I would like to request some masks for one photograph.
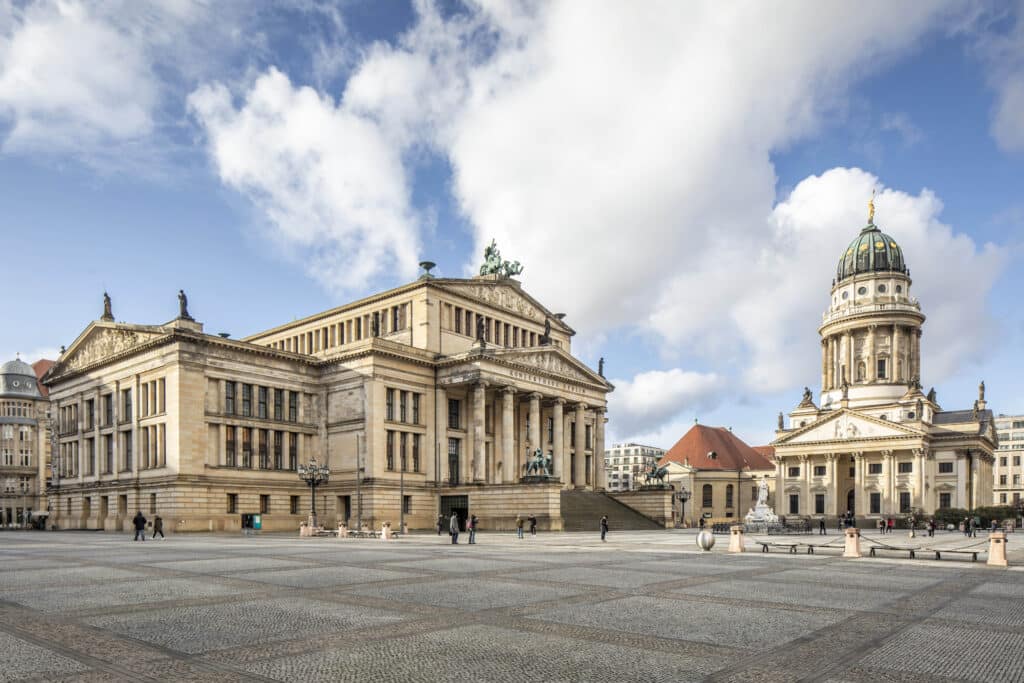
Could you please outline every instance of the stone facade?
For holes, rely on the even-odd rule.
[[[788,427],[780,413],[776,441],[778,515],[794,514],[834,519],[850,510],[859,520],[914,513],[927,515],[942,507],[971,509],[992,503],[992,469],[996,435],[991,411],[987,409],[983,382],[972,410],[944,411],[934,390],[924,394],[920,382],[921,363],[920,340],[924,318],[917,300],[911,296],[911,279],[895,241],[869,222],[841,258],[828,309],[820,328],[822,359],[820,406],[814,403],[810,389],[789,416]]]
[[[558,493],[563,487],[604,488],[603,462],[606,395],[613,387],[571,355],[572,329],[522,290],[517,280],[493,275],[464,280],[423,277],[416,282],[239,340],[205,334],[201,324],[185,316],[163,325],[135,325],[101,319],[91,323],[46,376],[55,410],[75,406],[59,437],[60,488],[51,502],[61,527],[123,529],[137,510],[162,516],[169,531],[239,529],[242,513],[262,514],[262,529],[294,529],[311,511],[310,489],[297,477],[296,466],[313,458],[330,468],[330,482],[317,488],[315,505],[320,523],[376,526],[402,518],[411,528],[430,528],[441,512],[476,513],[488,528],[508,528],[517,514],[537,514],[541,528],[562,528]],[[552,475],[524,479],[527,456],[539,449],[550,458]]]
[[[17,359],[0,365],[0,528],[23,527],[46,516],[46,488],[50,446],[49,403],[39,386],[34,367]]]
[[[993,504],[998,505],[1008,505],[1020,510],[1024,504],[1024,415],[999,415],[995,420],[999,445],[993,473],[994,487]]]
[[[609,491],[629,491],[643,484],[645,473],[653,465],[664,455],[665,449],[633,443],[625,443],[614,445],[604,453],[604,458]]]

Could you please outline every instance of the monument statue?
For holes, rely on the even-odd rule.
[[[849,383],[844,380],[842,387],[842,399],[848,399],[849,395]]]
[[[985,383],[983,379],[979,385],[978,389],[979,393],[979,401],[985,401]]]
[[[112,322],[114,321],[114,317],[112,313],[112,306],[111,299],[106,290],[103,294],[103,314],[100,320]]]
[[[499,250],[494,239],[491,242],[485,249],[484,254],[484,263],[480,266],[479,275],[497,275],[507,278],[520,274],[523,269],[522,265],[517,261],[503,261]]]
[[[777,418],[777,429],[781,431],[784,429],[784,414],[780,411]]]
[[[761,506],[766,506],[769,494],[769,490],[766,479],[763,478],[759,480],[756,505]]]
[[[764,527],[765,531],[769,527],[779,524],[779,518],[767,503],[769,495],[768,483],[766,478],[761,478],[758,482],[756,501],[754,507],[750,509],[744,519],[747,525]]]
[[[668,473],[667,466],[659,468],[656,464],[651,464],[649,469],[645,471],[645,486],[656,480],[659,485],[664,484],[664,480]]]
[[[481,347],[484,347],[486,343],[485,334],[485,325],[483,317],[478,315],[476,319],[476,340],[480,343]]]
[[[545,317],[544,331],[540,339],[540,345],[551,345],[551,327],[550,318]]]
[[[927,398],[930,402],[935,403],[937,402],[937,395],[933,386],[927,394]]]
[[[183,290],[180,289],[178,294],[179,308],[179,318],[187,320],[192,320],[187,308],[188,304],[188,300],[186,295]]]
[[[539,476],[552,476],[552,465],[553,457],[551,453],[545,455],[541,449],[537,448],[529,458],[524,466],[526,475],[535,474]]]
[[[812,402],[812,393],[810,389],[805,385],[803,392],[802,400],[802,404],[808,404]]]
[[[604,365],[605,361],[603,357],[599,358],[598,368],[598,372],[599,376],[604,377]]]

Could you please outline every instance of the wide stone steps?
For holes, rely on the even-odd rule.
[[[580,490],[562,490],[561,495],[561,510],[564,531],[591,531],[599,534],[601,516],[608,515],[610,532],[626,530],[647,530],[660,529],[664,527],[604,493]]]

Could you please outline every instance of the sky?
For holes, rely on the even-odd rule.
[[[820,391],[819,327],[838,257],[866,222],[867,200],[876,192],[876,223],[902,245],[924,314],[922,381],[947,409],[970,408],[981,378],[996,413],[1024,413],[1024,269],[1024,2],[960,3],[559,2],[383,0],[292,0],[259,4],[190,0],[0,0],[0,233],[5,284],[0,359],[52,357],[100,315],[106,290],[118,320],[157,325],[176,316],[178,288],[188,292],[191,312],[209,331],[239,337],[413,280],[420,260],[435,261],[438,276],[468,277],[478,268],[484,246],[495,238],[504,257],[524,263],[523,287],[577,330],[572,352],[593,368],[601,357],[615,390],[609,397],[609,439],[669,447],[695,422],[728,427],[753,445],[772,439],[776,413],[794,408],[805,385]]]

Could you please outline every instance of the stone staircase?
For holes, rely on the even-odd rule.
[[[635,530],[653,530],[665,528],[654,521],[612,498],[605,493],[581,490],[562,490],[561,495],[561,513],[563,520],[563,530],[568,531],[588,531],[599,533],[601,516],[608,515],[610,531]]]

